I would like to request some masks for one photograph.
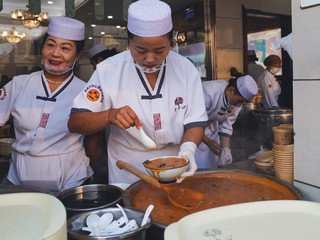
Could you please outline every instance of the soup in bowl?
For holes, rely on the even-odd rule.
[[[161,183],[174,183],[176,180],[178,178],[184,173],[188,166],[189,162],[187,159],[179,158],[181,157],[171,156],[167,156],[163,157],[159,157],[148,160],[146,160],[143,164],[146,170],[149,174],[150,175],[155,178]]]

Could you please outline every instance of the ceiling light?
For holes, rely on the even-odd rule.
[[[91,24],[91,27],[96,27],[96,25],[95,24]]]
[[[53,1],[49,1],[46,3],[50,4],[53,4]]]
[[[114,16],[110,15],[106,17],[109,19],[113,19],[113,17]]]
[[[105,33],[106,32],[101,32],[101,35],[104,35]]]
[[[39,27],[41,22],[43,21],[47,21],[48,19],[48,14],[47,12],[43,12],[38,15],[34,15],[30,12],[30,8],[28,4],[27,6],[28,10],[17,9],[16,11],[12,11],[11,14],[11,19],[15,20],[22,21],[24,27],[31,29],[34,28]]]
[[[89,41],[90,40],[94,39],[92,37],[88,37]]]
[[[2,38],[6,39],[8,42],[17,43],[21,41],[25,36],[25,33],[19,33],[16,29],[14,25],[13,24],[12,31],[11,29],[9,34],[8,31],[3,31],[1,34]]]
[[[121,28],[121,26],[119,25],[117,25],[116,28]]]

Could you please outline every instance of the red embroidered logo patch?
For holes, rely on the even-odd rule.
[[[270,88],[272,88],[272,85],[270,84],[267,86]]]
[[[176,106],[175,108],[175,112],[180,109],[185,109],[186,107],[186,105],[182,105],[184,101],[182,97],[178,97],[174,100],[176,101],[174,102]]]
[[[157,114],[153,114],[154,122],[154,130],[160,130],[161,128],[161,118],[160,113],[155,113]]]
[[[46,128],[47,123],[50,115],[49,113],[43,113],[40,121],[39,127],[42,128]]]
[[[0,88],[0,100],[4,100],[6,98],[7,94],[6,88],[4,86],[1,90]]]

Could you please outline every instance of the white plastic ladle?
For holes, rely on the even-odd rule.
[[[145,225],[147,222],[148,218],[151,213],[152,209],[153,211],[154,205],[150,204],[152,205],[147,206],[149,207],[147,208],[142,221],[141,223],[141,227]]]
[[[106,213],[102,215],[99,220],[99,224],[101,229],[104,229],[108,227],[111,223],[113,219],[113,214],[111,213]]]
[[[138,128],[138,130],[140,134],[140,136],[142,140],[142,142],[144,145],[146,147],[153,150],[156,149],[156,145],[154,141],[149,137],[146,134],[143,130],[141,126],[139,130]]]

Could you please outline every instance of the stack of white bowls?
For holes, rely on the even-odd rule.
[[[293,183],[294,173],[294,156],[293,133],[293,126],[290,124],[285,124],[278,127],[277,127],[276,131],[279,132],[283,131],[283,135],[282,139],[278,138],[278,141],[276,141],[276,137],[273,147],[273,164],[275,175],[282,180],[283,180],[291,184]]]
[[[62,203],[55,197],[49,194],[41,193],[32,193],[26,192],[22,193],[0,194],[0,224],[1,240],[19,240],[23,239],[44,240],[67,240],[66,215],[66,211]]]

